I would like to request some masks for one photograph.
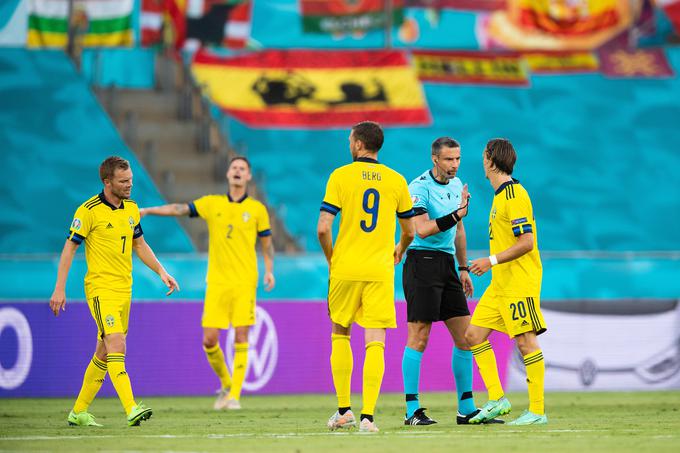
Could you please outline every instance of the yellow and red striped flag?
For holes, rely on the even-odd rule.
[[[246,124],[256,127],[346,127],[364,120],[372,120],[387,125],[424,125],[430,123],[430,116],[421,86],[404,53],[400,51],[279,51],[273,50],[238,56],[222,57],[203,50],[196,53],[191,66],[198,84],[205,84],[209,98],[227,113]]]

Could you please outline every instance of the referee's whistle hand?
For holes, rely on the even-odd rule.
[[[468,186],[466,183],[463,187],[461,195],[461,200],[459,206],[457,210],[458,215],[462,218],[468,214],[468,208],[469,200],[471,196],[468,190]]]

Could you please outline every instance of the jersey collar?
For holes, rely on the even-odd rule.
[[[501,184],[495,192],[495,195],[497,195],[501,193],[506,187],[510,185],[519,183],[519,180],[513,178],[509,181],[507,181]]]
[[[234,200],[228,192],[227,194],[228,200],[233,203],[233,202],[238,203],[242,203],[248,196],[247,191],[243,196],[243,197],[237,200]]]
[[[428,172],[431,177],[435,183],[439,184],[440,185],[448,185],[449,181],[447,179],[447,182],[442,182],[436,179],[432,171],[433,170],[429,170]]]
[[[379,162],[378,160],[367,157],[359,157],[353,160],[356,162],[365,162],[370,163],[379,164]]]
[[[104,194],[103,190],[99,195],[99,197],[103,204],[104,204],[113,210],[120,209],[124,209],[124,202],[122,199],[120,206],[117,207],[108,202],[104,195]]]

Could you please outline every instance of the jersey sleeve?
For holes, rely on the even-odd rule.
[[[506,205],[506,213],[509,220],[511,229],[514,236],[519,236],[522,234],[533,232],[532,224],[533,216],[532,208],[530,200],[526,193],[520,193],[517,197],[507,200]]]
[[[413,208],[415,215],[419,215],[427,213],[427,209],[429,200],[429,192],[424,184],[422,184],[416,180],[414,181],[408,186],[411,198],[413,204]]]
[[[397,217],[402,218],[410,218],[416,215],[414,211],[414,207],[408,185],[403,177],[400,177],[398,185],[397,208]]]
[[[67,238],[77,244],[80,244],[88,235],[92,226],[92,211],[84,206],[80,206],[77,210],[72,221]]]
[[[189,217],[199,217],[206,219],[210,217],[212,205],[211,198],[209,195],[207,195],[188,203],[189,209]]]
[[[272,232],[271,231],[270,221],[267,209],[264,205],[261,205],[260,208],[257,220],[257,233],[258,237],[264,237],[271,236]]]
[[[333,172],[331,175],[327,183],[326,190],[321,206],[320,210],[336,215],[340,212],[342,208],[337,173]]]

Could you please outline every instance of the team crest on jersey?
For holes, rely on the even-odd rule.
[[[73,230],[79,231],[82,225],[81,220],[77,218],[74,218],[71,227]]]
[[[112,327],[114,326],[114,317],[110,314],[106,316],[105,321],[107,325],[107,326]]]
[[[129,220],[129,224],[131,229],[134,230],[134,220],[132,216],[130,216],[128,220]]]
[[[251,216],[248,212],[244,212],[242,218],[243,218],[243,222],[248,222],[250,220]]]
[[[491,214],[492,219],[495,219],[497,210],[496,211],[496,207],[494,207]]]

